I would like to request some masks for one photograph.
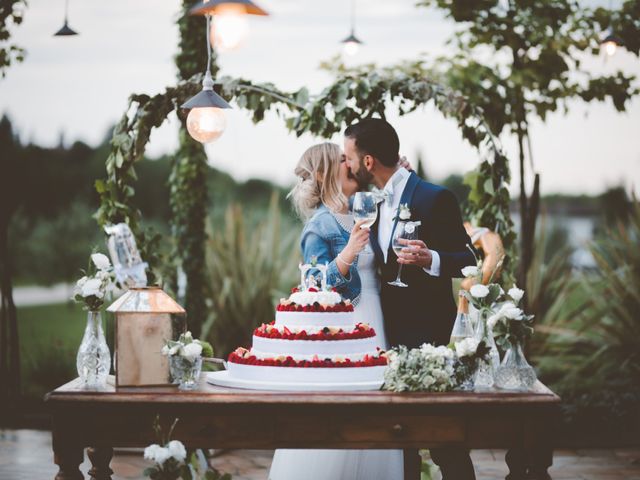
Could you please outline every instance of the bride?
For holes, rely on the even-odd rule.
[[[348,208],[348,198],[358,190],[358,184],[349,174],[343,153],[338,145],[331,143],[324,143],[310,147],[302,156],[295,170],[298,182],[289,195],[298,214],[306,221],[301,237],[303,259],[307,264],[314,256],[320,264],[328,263],[327,280],[343,297],[351,300],[355,307],[355,322],[368,323],[375,329],[380,348],[387,349],[380,298],[380,284],[377,276],[373,251],[369,244],[369,228],[361,228],[362,222],[355,222]],[[297,480],[303,478],[307,480],[393,480],[403,478],[403,458],[401,450],[281,450],[275,452],[268,480]]]

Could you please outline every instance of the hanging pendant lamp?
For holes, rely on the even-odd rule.
[[[53,35],[56,36],[69,36],[75,35],[79,34],[68,26],[68,0],[65,0],[65,12],[64,23],[62,27]]]

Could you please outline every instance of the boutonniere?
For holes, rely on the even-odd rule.
[[[397,211],[396,215],[393,220],[397,220],[405,222],[410,220],[411,216],[411,212],[407,203],[403,204],[400,204]]]

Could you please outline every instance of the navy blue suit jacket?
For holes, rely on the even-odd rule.
[[[464,228],[457,199],[453,193],[445,188],[424,181],[412,172],[403,191],[400,203],[409,205],[412,221],[419,221],[418,234],[430,249],[437,251],[440,257],[440,276],[434,277],[426,273],[422,268],[404,265],[401,279],[410,287],[404,288],[387,285],[388,281],[395,280],[398,270],[397,258],[390,245],[380,246],[378,239],[378,222],[373,225],[371,231],[371,241],[380,267],[382,282],[381,297],[386,336],[391,346],[404,345],[413,348],[425,342],[441,345],[448,344],[456,313],[456,306],[453,299],[451,278],[462,276],[461,269],[466,266],[475,264],[474,256],[467,247],[471,242]],[[382,247],[388,250],[386,265],[382,253]]]

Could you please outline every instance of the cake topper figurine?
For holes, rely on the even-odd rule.
[[[328,262],[323,265],[317,263],[317,257],[313,256],[310,263],[306,264],[299,263],[299,268],[301,272],[301,280],[300,285],[302,290],[306,291],[311,287],[317,288],[317,278],[313,275],[307,276],[308,271],[312,269],[318,270],[320,273],[320,287],[321,291],[327,290],[327,278]]]
[[[114,266],[114,270],[118,283],[124,287],[142,287],[147,286],[146,268],[148,264],[142,261],[135,239],[129,226],[125,223],[105,226],[105,231],[109,236],[107,242],[107,246]]]

